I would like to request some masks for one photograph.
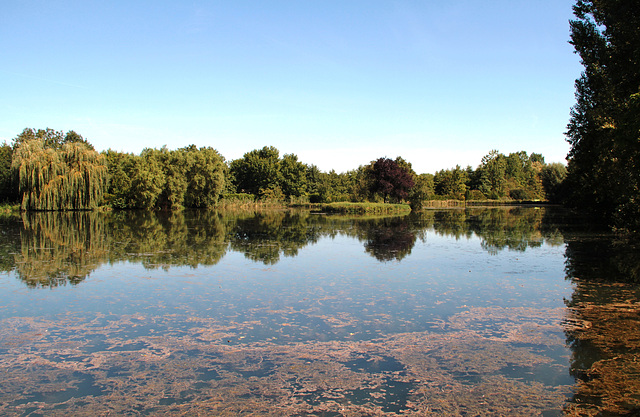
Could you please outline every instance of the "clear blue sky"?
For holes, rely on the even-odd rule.
[[[382,156],[403,156],[419,174],[459,165],[476,167],[491,148],[506,153],[521,151],[542,153],[548,162],[563,162],[569,147],[563,136],[574,99],[574,81],[581,72],[579,60],[568,43],[573,0],[423,0],[157,1],[61,1],[3,0],[0,4],[0,140],[9,142],[26,127],[77,131],[100,150],[109,148],[136,153],[147,147],[176,149],[190,144],[215,147],[227,160],[239,158],[246,152],[269,144],[325,171],[347,171]]]

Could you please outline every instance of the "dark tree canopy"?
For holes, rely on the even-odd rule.
[[[640,92],[640,9],[636,0],[578,0],[574,7],[575,20],[571,22],[571,42],[580,58],[585,70],[576,82],[576,103],[572,109],[567,135],[571,148],[568,158],[567,184],[572,191],[568,203],[588,209],[614,226],[630,230],[640,231],[640,164]]]
[[[374,162],[371,172],[372,180],[372,191],[381,195],[385,202],[389,199],[396,201],[400,201],[407,198],[410,190],[414,185],[414,180],[411,174],[406,168],[402,168],[398,163],[388,158],[380,158]]]

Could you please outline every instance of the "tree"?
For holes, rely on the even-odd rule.
[[[467,172],[458,165],[454,169],[442,170],[436,173],[434,177],[434,186],[436,194],[457,200],[461,200],[465,199],[467,188],[466,184],[468,181]]]
[[[97,208],[102,202],[107,180],[107,165],[104,157],[83,143],[79,142],[64,143],[60,148],[43,138],[20,141],[14,152],[12,163],[12,168],[18,179],[19,192],[22,197],[21,205],[23,210],[72,210]]]
[[[576,103],[572,109],[566,137],[571,146],[568,158],[567,182],[571,191],[568,202],[589,210],[614,226],[630,230],[640,231],[640,166],[637,162],[640,158],[640,29],[640,10],[635,0],[578,0],[574,6],[575,20],[571,21],[571,43],[580,57],[584,70],[576,84]]]
[[[187,182],[185,196],[185,205],[189,207],[210,207],[216,203],[225,188],[225,180],[226,166],[223,157],[214,149],[210,147],[202,147],[198,149],[193,145],[189,147],[181,149],[186,155],[187,166],[186,173]]]
[[[298,157],[294,154],[285,154],[280,161],[279,166],[281,182],[281,189],[286,197],[299,197],[306,194],[307,188],[306,165],[298,161]]]
[[[400,167],[397,162],[388,158],[380,158],[374,162],[371,172],[372,180],[372,187],[371,192],[380,194],[386,203],[390,198],[393,201],[400,201],[406,199],[410,190],[414,185],[414,180],[410,172],[405,168]]]
[[[61,149],[64,144],[71,143],[82,143],[91,150],[95,150],[93,146],[79,134],[72,130],[64,134],[63,131],[56,131],[49,128],[36,130],[31,128],[25,128],[13,141],[13,148],[15,149],[20,146],[23,142],[31,140],[42,140],[44,148]]]
[[[480,189],[482,193],[490,198],[496,199],[505,195],[506,165],[506,159],[504,155],[497,150],[493,150],[482,158],[481,166],[477,169],[481,172],[480,179],[481,184]]]
[[[540,174],[541,179],[545,194],[547,199],[552,202],[561,202],[563,199],[564,190],[563,183],[567,174],[567,169],[562,163],[551,163],[543,167]]]
[[[280,191],[281,177],[279,166],[279,151],[273,146],[268,147],[266,146],[261,149],[252,151],[245,153],[241,159],[233,160],[230,165],[230,169],[235,179],[238,192],[244,192],[253,194],[259,196],[271,195]]]
[[[130,176],[131,181],[130,194],[130,207],[150,209],[155,206],[162,192],[165,185],[166,179],[160,162],[156,156],[153,149],[146,148],[142,152],[140,156],[134,158]]]
[[[431,174],[425,173],[416,176],[415,183],[410,192],[409,197],[410,203],[412,208],[417,210],[422,209],[423,202],[431,198],[435,195],[434,186],[434,176]]]
[[[131,178],[136,157],[132,154],[127,153],[123,153],[109,149],[103,153],[107,162],[109,177],[107,192],[105,195],[105,203],[114,208],[123,209],[132,207],[132,203]]]
[[[11,202],[17,200],[17,193],[14,184],[11,168],[13,156],[13,148],[5,142],[0,147],[0,202]]]

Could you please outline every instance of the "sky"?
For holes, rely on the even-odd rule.
[[[547,162],[564,162],[569,148],[564,135],[574,99],[574,82],[583,69],[568,40],[573,0],[392,0],[186,1],[1,0],[0,5],[0,141],[9,143],[25,128],[77,131],[100,151],[110,149],[138,154],[145,148],[180,148],[191,144],[214,147],[229,161],[264,146],[275,146],[283,154],[296,154],[301,162],[317,165],[323,171],[345,172],[381,157],[401,157],[410,162],[417,173],[431,173],[459,165],[477,167],[488,151],[541,153]]]

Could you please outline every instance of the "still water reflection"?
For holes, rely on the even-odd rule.
[[[318,215],[305,211],[148,213],[32,213],[19,218],[0,218],[0,333],[0,415],[190,414],[227,415],[586,415],[635,413],[640,405],[638,286],[640,252],[631,243],[619,241],[558,209],[505,208],[433,211],[401,217],[371,218]]]

